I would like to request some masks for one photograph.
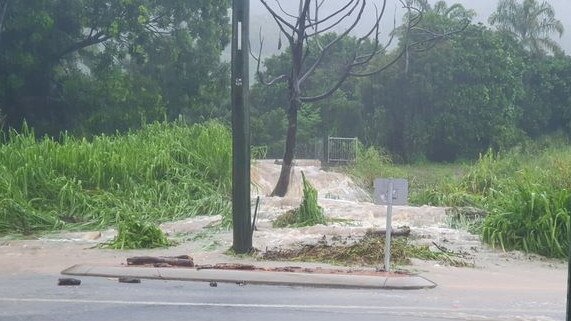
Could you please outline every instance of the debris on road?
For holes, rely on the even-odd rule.
[[[232,270],[253,270],[257,268],[253,265],[249,264],[231,263],[220,263],[212,265],[210,264],[204,265],[197,265],[196,268],[197,270],[206,269],[211,269]]]
[[[120,277],[119,279],[118,277],[118,282],[121,283],[137,284],[141,283],[141,279],[128,277]]]
[[[147,256],[142,256],[127,258],[127,265],[152,265],[156,267],[179,266],[190,267],[194,266],[193,258],[187,255],[173,256],[161,256],[157,257]]]
[[[81,284],[81,280],[73,278],[59,278],[58,281],[58,286],[78,286]]]
[[[391,235],[394,236],[403,236],[407,237],[410,236],[411,231],[410,227],[406,226],[405,226],[397,228],[393,228],[391,231]],[[383,237],[386,235],[387,231],[384,227],[380,229],[370,229],[366,232],[366,236],[377,237]]]

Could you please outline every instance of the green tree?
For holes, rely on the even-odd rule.
[[[525,92],[525,96],[521,103],[523,113],[521,119],[520,126],[530,137],[535,138],[545,135],[549,135],[558,132],[562,132],[571,137],[571,57],[567,56],[561,56],[559,57],[548,57],[538,60],[532,60],[528,62],[524,78]]]
[[[558,54],[562,51],[560,47],[550,36],[555,32],[560,38],[564,31],[563,23],[555,18],[555,12],[553,8],[547,1],[539,2],[536,0],[524,0],[521,3],[517,0],[500,0],[497,7],[496,12],[491,15],[489,19],[490,24],[497,26],[498,30],[506,32],[514,37],[521,42],[523,46],[533,54],[541,56],[550,53]]]
[[[364,117],[367,121],[364,141],[384,147],[405,161],[416,161],[426,159],[437,161],[451,161],[475,157],[480,152],[489,148],[503,148],[512,146],[523,136],[517,125],[521,115],[518,104],[523,96],[523,70],[525,53],[515,41],[483,26],[471,25],[462,34],[437,44],[429,51],[412,51],[408,72],[404,72],[406,62],[402,61],[381,75],[372,78],[370,83],[363,84]]]
[[[204,87],[219,68],[217,57],[227,42],[229,33],[227,13],[229,0],[166,1],[148,0],[111,1],[87,0],[52,0],[9,1],[3,0],[2,4],[5,11],[1,33],[0,60],[0,106],[7,115],[7,125],[17,127],[26,118],[32,125],[51,124],[55,132],[76,122],[75,116],[83,114],[82,106],[75,106],[76,101],[63,94],[68,93],[74,86],[64,87],[80,77],[84,85],[81,89],[95,95],[99,88],[115,89],[112,85],[96,84],[101,81],[114,81],[119,77],[122,82],[132,81],[120,89],[131,88],[131,93],[123,96],[122,105],[137,104],[142,100],[128,101],[129,97],[145,96],[144,90],[159,94],[164,105],[158,104],[158,108],[174,106],[179,92],[169,91],[175,82],[179,88],[193,88],[186,93],[191,101],[201,94],[210,94]],[[185,70],[194,72],[194,77],[167,82],[160,72],[184,75],[180,67],[186,58]],[[170,65],[153,74],[142,68],[160,60],[156,51],[164,53],[161,67],[171,61]],[[144,104],[132,108],[143,108]]]

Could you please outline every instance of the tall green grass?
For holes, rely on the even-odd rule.
[[[122,215],[133,215],[149,222],[158,222],[200,215],[219,214],[230,215],[229,192],[231,188],[231,139],[229,129],[218,123],[209,123],[189,126],[182,123],[159,123],[148,125],[141,130],[123,135],[109,136],[102,135],[90,140],[76,138],[65,133],[57,141],[49,138],[38,138],[26,127],[19,133],[11,130],[0,146],[0,233],[15,233],[30,234],[45,230],[98,228],[116,224]]]
[[[551,257],[566,257],[568,253],[568,238],[571,208],[571,147],[567,142],[555,139],[551,141],[530,143],[506,153],[496,153],[492,151],[483,154],[473,165],[457,164],[438,165],[434,164],[394,165],[387,156],[371,148],[359,150],[357,162],[349,171],[368,186],[372,186],[372,180],[376,177],[403,177],[409,180],[410,193],[409,202],[416,205],[425,205],[480,208],[489,214],[475,230],[481,231],[483,240],[494,246],[509,250],[514,249],[532,252]]]
[[[531,153],[515,150],[505,154],[500,154],[490,151],[483,155],[461,180],[454,182],[448,182],[425,192],[422,198],[433,205],[452,206],[474,206],[484,209],[489,213],[483,222],[482,235],[484,241],[507,250],[516,249],[540,254],[545,256],[562,258],[568,255],[569,216],[571,212],[571,147],[562,145],[557,147],[537,148]]]

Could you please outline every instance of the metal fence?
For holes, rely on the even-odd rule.
[[[357,150],[358,138],[328,137],[327,160],[328,164],[343,164],[355,162],[357,157]]]

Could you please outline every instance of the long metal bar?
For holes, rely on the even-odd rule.
[[[571,321],[571,268],[571,220],[568,226],[568,270],[567,291],[567,300],[566,315],[566,319],[567,321]]]
[[[392,214],[393,194],[394,188],[392,179],[389,183],[389,187],[387,193],[387,202],[388,200],[387,208],[386,227],[386,231],[384,263],[385,271],[389,272],[390,270],[391,247],[392,225]]]
[[[248,102],[249,80],[249,0],[232,0],[232,54],[231,63],[232,67],[231,76],[232,120],[233,145],[232,180],[233,249],[237,253],[248,253],[252,247],[250,189],[250,143],[249,120],[249,107]]]

